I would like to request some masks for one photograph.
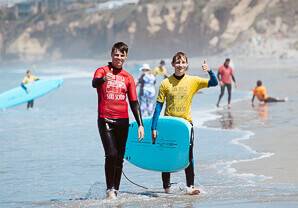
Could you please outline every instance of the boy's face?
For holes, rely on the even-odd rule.
[[[126,52],[121,52],[120,50],[116,49],[112,52],[111,58],[112,56],[112,65],[116,68],[117,68],[121,69],[124,63],[127,58],[127,56]]]
[[[188,67],[188,65],[187,61],[185,57],[179,57],[181,58],[177,58],[173,64],[172,62],[172,65],[175,69],[175,74],[176,76],[180,76],[184,75]]]

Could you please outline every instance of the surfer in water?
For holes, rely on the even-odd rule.
[[[128,105],[126,99],[129,101],[129,104],[138,125],[138,136],[139,140],[144,139],[144,131],[140,108],[137,97],[136,86],[132,75],[122,68],[125,61],[126,61],[128,52],[128,46],[122,42],[118,42],[113,45],[111,52],[111,57],[112,61],[96,70],[92,82],[92,86],[97,89],[98,99],[98,126],[99,132],[105,153],[105,173],[107,190],[106,193],[108,199],[116,199],[119,188],[122,174],[123,161],[128,133],[129,125]]]
[[[24,76],[23,80],[21,84],[21,87],[28,93],[29,93],[27,87],[24,85],[31,83],[35,82],[35,81],[39,80],[39,78],[33,75],[31,71],[29,70],[27,70],[26,73],[25,78]],[[27,109],[32,108],[33,108],[34,104],[34,100],[31,100],[27,102]]]
[[[258,100],[263,103],[279,102],[283,102],[287,101],[287,98],[280,99],[278,98],[271,97],[267,95],[267,90],[265,86],[263,85],[261,80],[258,80],[256,84],[256,86],[253,90],[253,96],[251,100],[252,104],[253,107],[254,105],[254,100],[256,96]]]
[[[191,110],[192,98],[200,89],[210,87],[216,86],[218,83],[216,76],[210,69],[205,60],[201,68],[210,75],[210,79],[207,79],[196,76],[191,76],[186,74],[188,67],[188,59],[186,54],[182,52],[177,52],[174,56],[172,60],[172,65],[175,69],[175,73],[162,81],[160,86],[155,109],[154,114],[152,120],[152,124],[151,128],[152,132],[152,142],[155,143],[156,138],[158,141],[158,133],[156,129],[158,121],[159,116],[163,106],[164,102],[166,102],[165,115],[166,116],[180,117],[188,121],[192,126]],[[186,193],[190,195],[196,195],[200,193],[199,189],[194,186],[194,177],[193,150],[193,142],[194,138],[193,129],[192,127],[192,134],[190,140],[191,141],[190,148],[190,153],[189,158],[190,162],[189,166],[185,169],[187,189],[186,187]],[[170,172],[163,172],[162,177],[163,187],[166,193],[170,193]],[[188,137],[183,139],[189,139]]]

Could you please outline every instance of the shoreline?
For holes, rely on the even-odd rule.
[[[271,68],[269,64],[266,69],[259,70],[258,68],[249,69],[241,68],[236,79],[241,86],[241,90],[248,90],[253,88],[256,80],[261,78],[266,81],[265,85],[269,91],[269,95],[273,94],[273,96],[280,95],[289,96],[289,101],[285,103],[276,103],[260,105],[255,101],[255,107],[252,108],[250,99],[232,104],[232,109],[219,109],[215,111],[215,115],[220,115],[223,117],[214,121],[207,122],[203,125],[210,127],[222,128],[219,120],[225,119],[229,122],[223,115],[228,113],[232,115],[233,119],[234,128],[238,128],[245,131],[247,130],[255,133],[249,139],[240,141],[241,144],[246,145],[258,153],[272,153],[273,155],[269,157],[261,158],[250,161],[240,161],[230,166],[236,170],[235,174],[253,174],[268,177],[263,183],[288,184],[294,184],[298,185],[298,170],[296,158],[298,157],[298,139],[297,141],[298,130],[297,126],[298,120],[295,116],[298,112],[296,105],[298,93],[294,86],[296,85],[298,79],[297,72],[298,67],[294,67],[291,65],[286,65],[281,69],[276,66]],[[223,98],[221,105],[226,104],[226,98]]]
[[[236,162],[230,160],[228,167],[234,169],[233,175],[245,175],[249,174],[259,176],[264,179],[262,182],[267,183],[274,183],[281,184],[279,183],[298,184],[298,169],[295,164],[296,154],[298,157],[298,152],[296,152],[298,142],[297,140],[293,146],[292,139],[283,140],[284,145],[281,149],[279,142],[280,135],[284,132],[279,133],[280,129],[274,130],[270,128],[265,130],[261,127],[257,127],[257,125],[246,124],[245,126],[242,126],[243,119],[235,116],[233,122],[236,123],[230,130],[239,128],[240,131],[246,131],[254,133],[247,138],[234,139],[232,142],[237,145],[242,146],[249,151],[257,153],[254,158],[239,160]],[[232,104],[232,109],[222,109],[214,112],[216,116],[224,114],[228,112],[235,115],[240,113],[246,101],[241,101],[241,102]],[[204,122],[204,126],[210,128],[218,128],[223,129],[218,120]],[[286,157],[290,157],[290,161],[285,160]]]

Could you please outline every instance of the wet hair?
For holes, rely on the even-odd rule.
[[[225,61],[226,62],[230,62],[230,58],[226,58]]]
[[[188,64],[188,59],[186,54],[183,52],[178,52],[173,56],[171,64],[172,63],[173,64],[178,60],[182,58],[186,58],[185,59]]]
[[[161,60],[160,63],[160,65],[165,65],[165,61],[163,60]]]
[[[123,42],[118,42],[114,44],[111,51],[111,55],[115,50],[119,50],[120,52],[128,54],[128,48],[127,44],[126,44]]]
[[[257,81],[257,86],[261,86],[262,85],[262,81],[260,80]]]
[[[28,70],[27,69],[26,74],[31,73],[31,70]]]

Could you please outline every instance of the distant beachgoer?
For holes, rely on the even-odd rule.
[[[196,76],[191,76],[186,74],[188,67],[188,59],[186,54],[182,52],[177,52],[173,57],[172,61],[172,65],[175,69],[175,73],[162,81],[161,83],[154,113],[152,120],[152,124],[151,128],[152,132],[152,140],[153,144],[157,138],[157,127],[158,119],[164,103],[166,103],[165,116],[170,116],[183,118],[187,121],[192,125],[191,111],[192,99],[200,89],[216,86],[218,83],[215,75],[210,69],[208,65],[205,60],[202,66],[203,71],[209,74],[210,78],[211,79],[207,79]],[[189,166],[185,169],[186,181],[187,188],[186,189],[186,193],[190,195],[196,195],[200,193],[200,190],[194,186],[194,173],[193,150],[193,144],[194,136],[192,132],[191,138],[180,138],[183,139],[190,139],[190,145]],[[163,186],[165,193],[169,193],[171,184],[170,181],[171,172],[162,172],[162,178]],[[193,127],[192,130],[193,133]]]
[[[265,103],[278,102],[283,102],[287,101],[287,98],[280,99],[278,98],[271,97],[267,95],[267,91],[266,87],[262,85],[262,81],[260,80],[258,80],[256,84],[258,85],[253,89],[253,96],[251,101],[252,103],[252,105],[254,105],[254,101],[255,97],[261,102]]]
[[[167,69],[165,67],[165,61],[163,60],[161,60],[159,66],[158,66],[153,69],[153,73],[155,76],[159,76],[160,75],[164,77],[165,78],[169,77],[168,76],[167,73]]]
[[[27,87],[24,85],[31,83],[35,82],[35,81],[39,80],[39,78],[33,75],[31,71],[29,69],[28,71],[27,69],[26,74],[21,84],[21,87],[28,93],[29,93]],[[33,108],[34,104],[34,100],[31,100],[27,102],[27,109],[32,108]]]
[[[232,107],[231,106],[231,102],[232,86],[231,82],[233,81],[235,85],[235,87],[237,87],[236,82],[234,75],[234,70],[230,65],[229,67],[230,61],[230,60],[231,59],[227,58],[222,66],[220,66],[217,75],[218,79],[220,83],[220,89],[221,89],[217,104],[217,107],[219,107],[219,105],[220,101],[224,94],[225,88],[227,88],[228,94],[228,108]]]
[[[135,82],[131,74],[122,68],[125,61],[126,61],[128,53],[128,46],[122,42],[118,42],[113,45],[111,52],[111,60],[108,64],[97,69],[94,74],[92,85],[97,90],[98,98],[98,128],[105,153],[105,174],[107,190],[106,193],[108,199],[115,199],[117,196],[121,179],[123,165],[123,161],[128,133],[129,126],[128,101],[135,119],[138,124],[138,137],[141,141],[144,137],[144,129],[137,95]]]
[[[137,85],[139,85],[139,97],[141,110],[142,116],[151,116],[153,112],[154,108],[154,103],[156,92],[155,86],[156,80],[155,76],[152,73],[149,65],[144,63],[140,70],[142,73],[138,80]]]

